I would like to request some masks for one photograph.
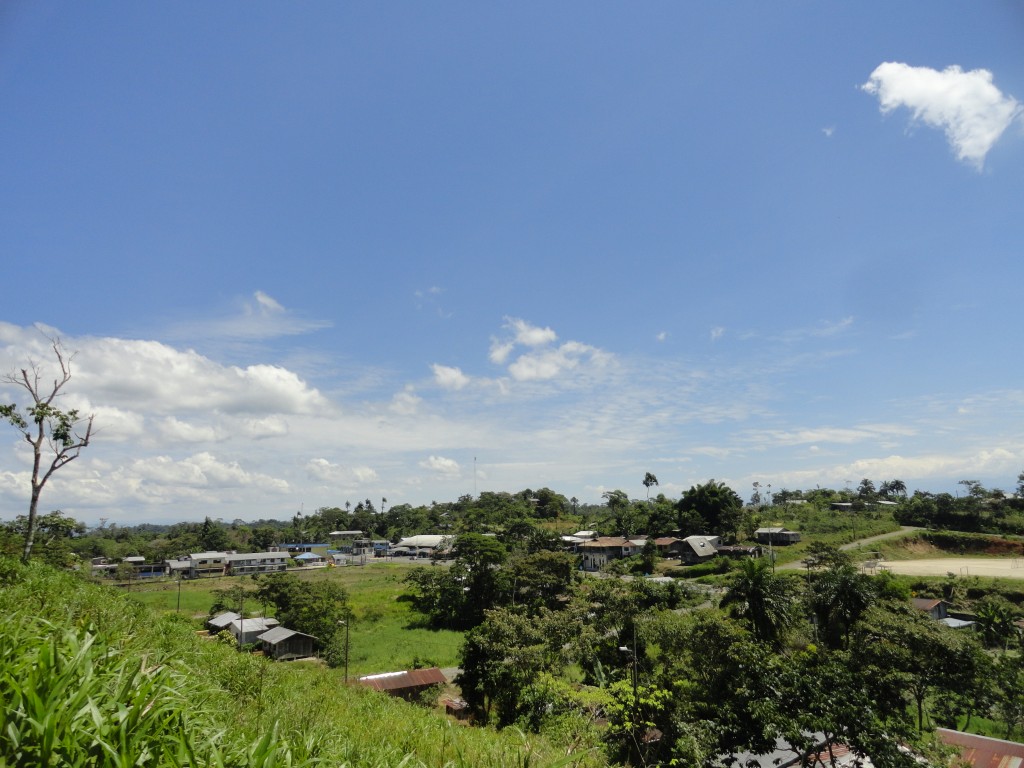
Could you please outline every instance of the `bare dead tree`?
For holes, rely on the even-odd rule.
[[[33,463],[28,521],[22,558],[26,563],[30,558],[38,525],[38,504],[43,488],[56,471],[78,457],[82,449],[90,444],[94,415],[80,416],[78,409],[62,410],[55,403],[72,376],[72,363],[74,355],[65,353],[60,339],[51,339],[51,344],[61,374],[54,378],[51,385],[44,381],[42,367],[30,359],[27,367],[0,377],[0,381],[22,389],[29,395],[30,403],[23,410],[17,404],[0,405],[0,417],[18,430],[33,450]]]

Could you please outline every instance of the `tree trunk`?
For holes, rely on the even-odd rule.
[[[22,561],[27,564],[29,562],[34,543],[37,528],[38,504],[42,488],[37,482],[38,466],[38,454],[34,471],[33,486],[29,509],[27,529],[25,536],[25,542],[22,557]]]

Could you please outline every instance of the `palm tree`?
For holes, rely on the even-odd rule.
[[[822,627],[826,642],[833,647],[848,645],[851,628],[874,602],[876,594],[870,577],[857,571],[856,567],[848,563],[842,564],[838,563],[815,577],[810,589],[810,603],[818,624]]]
[[[795,619],[793,593],[787,581],[775,574],[766,561],[749,559],[742,562],[732,584],[721,602],[721,606],[730,610],[731,614],[748,622],[757,638],[762,641],[776,644]]]

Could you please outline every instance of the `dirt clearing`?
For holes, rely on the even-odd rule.
[[[887,570],[895,574],[922,576],[945,576],[948,572],[960,576],[978,576],[983,577],[1024,579],[1024,557],[1012,558],[989,558],[945,557],[947,558],[910,560],[878,561],[874,568],[870,568],[868,563],[863,564],[867,572],[877,572],[881,570]]]

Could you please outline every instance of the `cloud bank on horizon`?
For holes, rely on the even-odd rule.
[[[393,504],[455,499],[483,479],[486,490],[518,490],[546,485],[596,503],[605,489],[635,485],[648,468],[662,480],[659,490],[672,496],[712,476],[725,479],[742,493],[755,480],[774,482],[775,488],[841,484],[846,477],[901,477],[924,486],[962,475],[1011,475],[1024,458],[1020,442],[1007,436],[983,449],[967,440],[936,454],[934,440],[943,430],[923,400],[894,423],[798,424],[772,429],[763,426],[789,378],[808,375],[805,357],[775,368],[780,387],[771,393],[757,390],[758,372],[671,365],[635,354],[615,355],[580,342],[559,342],[555,330],[510,317],[474,365],[502,364],[507,376],[468,376],[456,368],[435,363],[432,376],[394,384],[359,402],[326,394],[297,372],[272,364],[231,365],[160,341],[63,336],[64,345],[75,352],[73,377],[62,406],[96,414],[94,442],[80,458],[53,477],[44,502],[85,520],[170,521],[213,515],[227,519],[285,517],[301,506],[340,506],[347,500],[387,496]],[[0,368],[7,370],[32,362],[47,370],[49,341],[60,329],[0,323]],[[0,506],[8,517],[18,513],[27,494],[30,454],[8,431],[0,480]],[[551,355],[552,372],[575,377],[581,360],[591,369],[568,403],[555,376],[515,376],[514,365],[526,355]],[[1010,396],[1004,392],[997,399],[956,406],[962,415],[987,424]],[[801,344],[817,349],[854,324],[845,317],[827,334],[797,333]],[[702,442],[711,428],[718,436],[713,446]],[[18,394],[11,388],[0,387],[5,401]],[[1024,406],[1024,391],[1012,395]],[[795,336],[780,333],[788,346]]]

